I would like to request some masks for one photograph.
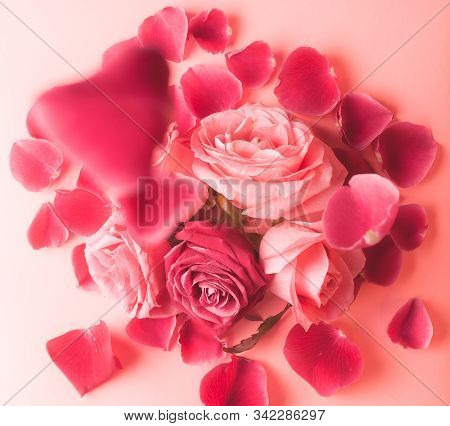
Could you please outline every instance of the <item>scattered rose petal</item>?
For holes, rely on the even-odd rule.
[[[396,122],[387,127],[383,132],[378,139],[377,150],[383,167],[391,179],[399,186],[404,188],[416,185],[424,179],[433,164],[436,155],[437,145],[430,130],[426,127],[406,122]]]
[[[305,380],[322,396],[331,396],[340,389],[353,383],[359,378],[362,373],[364,365],[363,359],[359,348],[337,328],[322,322],[317,325],[313,324],[307,332],[298,324],[293,327],[287,337],[284,349],[284,354],[292,369]]]
[[[231,29],[228,25],[228,19],[223,11],[216,9],[212,9],[203,11],[190,19],[189,26],[189,34],[191,34],[198,45],[203,49],[211,53],[216,53],[223,52],[227,45],[231,36]]]
[[[121,55],[126,54],[127,50],[139,47],[138,37],[132,37],[132,38],[121,41],[113,45],[106,50],[103,54],[102,61],[103,59],[103,66],[106,67],[114,63],[115,60],[120,59]]]
[[[255,89],[263,86],[269,79],[272,74],[276,64],[275,58],[269,45],[262,41],[256,41],[244,48],[233,52],[225,53],[227,68],[242,82],[243,86]]]
[[[324,115],[331,111],[336,105],[340,97],[340,91],[335,78],[333,70],[327,58],[314,49],[309,47],[300,47],[292,52],[286,59],[282,67],[279,77],[279,84],[275,89],[275,93],[281,105],[287,109],[294,112],[316,116]]]
[[[176,316],[172,316],[165,318],[146,318],[142,319],[134,318],[127,324],[126,330],[129,337],[139,343],[150,346],[168,350],[176,327]]]
[[[180,86],[176,85],[169,86],[169,92],[172,102],[174,109],[174,119],[177,125],[178,129],[181,134],[185,134],[195,126],[196,122],[196,118],[190,111],[188,107],[184,98],[183,92]]]
[[[399,191],[389,180],[375,174],[363,174],[354,176],[349,180],[349,185],[338,189],[331,197],[326,207],[323,217],[324,234],[327,241],[332,247],[347,250],[359,247],[366,247],[377,243],[388,233],[395,218],[398,210]]]
[[[351,92],[345,96],[340,103],[338,114],[338,122],[341,130],[341,134],[343,142],[355,150],[362,150],[371,144],[382,132],[391,121],[393,117],[393,113],[381,104],[366,94],[358,92]]]
[[[396,312],[388,327],[388,334],[392,341],[401,345],[406,348],[421,349],[426,349],[430,344],[433,334],[433,326],[429,315],[422,301],[416,298],[412,298]]]
[[[39,210],[33,220],[28,230],[27,234],[28,240],[32,248],[36,250],[45,247],[60,247],[69,237],[69,232],[56,214],[51,204],[49,203],[44,203]]]
[[[112,350],[110,332],[106,324],[102,320],[99,323],[85,330],[72,330],[47,342],[47,351],[51,359],[78,391],[81,397],[109,379],[116,369],[121,368],[120,362],[115,356]]]
[[[421,245],[425,237],[428,228],[427,221],[427,215],[425,209],[419,204],[402,205],[399,208],[396,219],[391,230],[391,235],[396,244],[402,249],[408,251],[415,249]]]
[[[232,73],[225,69],[213,66],[197,65],[188,69],[183,75],[181,79],[181,85],[186,103],[190,111],[198,118],[203,118],[214,113],[231,109],[238,103],[242,96],[242,84]]]
[[[166,7],[152,16],[144,20],[139,28],[138,37],[141,44],[145,47],[151,47],[159,49],[164,57],[169,60],[176,62],[181,62],[184,56],[184,52],[188,31],[188,23],[185,11],[179,7]]]
[[[59,149],[53,144],[43,139],[29,139],[15,142],[12,147],[10,153],[10,166],[13,177],[24,186],[27,190],[35,192],[40,191],[48,187],[60,174],[63,161],[63,156]]]
[[[89,290],[97,290],[98,288],[91,276],[89,272],[88,266],[86,262],[85,254],[85,250],[86,244],[84,243],[79,245],[78,245],[73,248],[71,258],[74,271],[76,277],[78,282],[78,286],[84,289]]]
[[[232,355],[231,362],[219,365],[206,374],[202,380],[200,388],[200,396],[203,403],[207,406],[264,406],[268,405],[269,401],[267,390],[267,375],[265,370],[261,363],[241,357]]]
[[[346,184],[354,175],[361,174],[373,173],[374,171],[370,165],[363,157],[360,152],[352,150],[339,148],[336,148],[333,150],[337,158],[344,166],[348,172],[346,179]]]

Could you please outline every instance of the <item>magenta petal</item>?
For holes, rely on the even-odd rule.
[[[144,20],[139,28],[138,37],[141,44],[145,47],[152,47],[158,49],[166,59],[176,62],[181,62],[184,56],[184,52],[188,31],[188,23],[185,11],[179,7],[166,7],[152,16]]]
[[[29,139],[15,142],[12,147],[10,153],[10,168],[14,178],[30,191],[40,191],[51,185],[52,181],[59,176],[63,162],[63,155],[57,147],[48,141],[41,139]]]
[[[430,344],[433,334],[433,326],[431,320],[423,302],[416,298],[412,298],[396,312],[388,327],[388,334],[392,341],[401,345],[406,348],[421,349],[426,349]]]
[[[279,84],[275,89],[275,93],[281,105],[291,111],[299,113],[317,116],[323,115],[331,111],[339,101],[340,93],[333,70],[327,58],[314,49],[309,47],[300,47],[292,52],[286,59],[282,67],[279,77]]]
[[[422,244],[428,228],[427,221],[427,215],[425,209],[419,204],[402,205],[399,208],[396,219],[391,230],[391,235],[397,245],[402,249],[407,251],[414,250]]]
[[[36,250],[45,247],[60,247],[69,237],[69,231],[56,214],[51,204],[49,203],[44,203],[40,208],[33,220],[28,230],[27,234],[28,240],[32,248]]]
[[[366,262],[363,274],[365,279],[375,284],[386,286],[393,284],[400,274],[402,263],[402,252],[394,242],[390,235],[387,235],[382,241],[375,245],[364,249],[364,253],[366,257]]]
[[[127,324],[126,330],[129,337],[139,343],[150,346],[168,350],[176,327],[176,316],[172,316],[165,318],[146,318],[142,319],[134,318]]]
[[[256,41],[244,48],[233,52],[229,52],[225,54],[226,61],[228,69],[242,82],[243,86],[254,89],[262,87],[269,79],[272,74],[276,64],[275,58],[269,45],[262,41]]]
[[[86,244],[85,243],[78,245],[73,248],[71,257],[73,269],[78,282],[78,286],[86,290],[97,290],[98,288],[90,275],[88,267],[85,256],[85,250]]]
[[[181,85],[186,103],[190,111],[198,118],[203,118],[214,113],[231,109],[238,103],[242,96],[242,84],[232,73],[225,69],[213,66],[197,65],[187,70],[183,75],[181,79]]]
[[[341,129],[341,133],[343,142],[355,150],[362,150],[371,144],[382,132],[392,120],[393,116],[392,112],[375,100],[366,94],[358,92],[353,92],[346,95],[340,103],[338,114],[338,122]]]
[[[267,406],[269,402],[267,390],[267,375],[265,370],[261,363],[241,357],[232,355],[231,362],[219,365],[206,374],[202,380],[200,388],[200,397],[205,406]]]
[[[396,122],[387,127],[378,139],[377,148],[383,167],[391,179],[400,187],[408,187],[416,185],[424,179],[433,164],[436,155],[437,145],[430,130],[426,127],[406,122]]]
[[[177,125],[178,129],[181,134],[185,134],[195,126],[196,122],[196,118],[190,111],[188,107],[184,98],[183,92],[180,86],[176,85],[169,86],[169,92],[172,102],[174,109],[174,118]]]
[[[361,376],[364,366],[362,355],[358,347],[338,329],[328,324],[322,322],[311,326],[307,332],[299,323],[293,327],[287,337],[284,349],[284,354],[292,369],[305,380],[322,396],[331,396],[340,389],[353,383]]]
[[[121,368],[120,362],[113,353],[111,345],[111,337],[110,332],[106,324],[102,320],[99,323],[85,330],[73,330],[66,333],[47,342],[47,351],[51,359],[64,374],[77,390],[81,396],[95,388],[109,379],[116,369]]]

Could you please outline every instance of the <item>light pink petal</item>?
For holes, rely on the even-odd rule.
[[[284,349],[284,354],[292,369],[312,386],[321,396],[331,396],[340,389],[353,383],[359,378],[362,373],[364,365],[362,355],[358,347],[338,329],[328,324],[322,322],[317,325],[312,324],[307,333],[299,323],[293,327],[287,337]]]
[[[185,47],[188,31],[188,23],[185,10],[179,7],[166,7],[152,16],[144,20],[139,29],[138,34],[138,38],[141,44],[145,47],[155,48],[159,50],[166,59],[176,62],[180,62],[183,60]]]
[[[276,64],[275,58],[269,45],[262,41],[256,41],[244,48],[233,52],[229,52],[225,54],[226,62],[228,69],[242,82],[243,86],[254,89],[262,87],[269,79],[272,74]]]
[[[343,142],[355,150],[362,150],[371,144],[382,132],[392,120],[393,116],[392,112],[375,100],[366,94],[358,92],[351,92],[345,96],[340,103],[338,113],[338,123],[340,127]]]
[[[126,330],[129,337],[139,343],[150,346],[168,350],[176,327],[176,315],[164,318],[146,318],[142,319],[134,318],[127,324]]]
[[[413,186],[421,182],[427,174],[433,163],[436,155],[437,145],[430,130],[426,127],[406,122],[397,122],[390,125],[378,138],[377,149],[383,167],[391,179],[400,187],[408,187]]]
[[[29,139],[15,142],[12,147],[10,153],[10,167],[13,177],[24,186],[27,190],[36,192],[47,188],[60,174],[63,161],[63,155],[57,147],[48,141],[41,139]]]
[[[231,109],[238,103],[242,96],[242,84],[232,73],[225,69],[213,66],[200,65],[196,65],[187,70],[183,75],[181,79],[181,85],[186,103],[190,111],[198,118],[203,118],[214,113]]]
[[[28,230],[27,234],[28,240],[32,248],[36,250],[45,247],[60,247],[69,237],[69,231],[56,214],[51,204],[49,203],[44,203],[39,210],[33,220]]]
[[[428,228],[426,211],[421,205],[417,204],[402,205],[399,208],[396,219],[391,229],[391,235],[397,245],[402,249],[408,251],[415,249],[421,245],[425,237]]]
[[[202,380],[200,388],[200,397],[205,406],[265,406],[269,404],[269,400],[267,390],[267,375],[262,363],[233,355],[230,363],[221,364],[206,374]]]
[[[327,58],[314,49],[309,47],[300,47],[292,52],[286,59],[282,67],[279,77],[279,84],[275,89],[275,93],[281,105],[291,111],[299,113],[317,116],[323,115],[331,111],[336,105],[340,97],[340,91],[335,78],[333,70]]]
[[[347,250],[359,247],[366,247],[377,243],[388,233],[396,216],[398,208],[399,191],[389,180],[375,174],[362,174],[353,176],[349,182],[349,186],[343,187],[337,190],[330,199],[326,207],[323,218],[324,234],[327,241],[332,247]]]
[[[73,247],[71,256],[72,264],[76,278],[80,287],[87,290],[97,290],[98,288],[90,275],[88,267],[85,256],[85,250],[86,244],[84,243]]]
[[[85,330],[73,330],[66,333],[47,342],[47,351],[52,360],[68,379],[82,396],[98,386],[108,380],[116,370],[121,367],[120,363],[112,351],[110,331],[104,322],[100,321],[99,323]]]
[[[194,127],[196,123],[196,119],[189,109],[184,98],[183,92],[180,86],[176,85],[169,86],[169,92],[172,102],[174,110],[174,119],[177,125],[178,129],[181,134],[185,134]]]
[[[392,341],[401,345],[406,348],[421,349],[426,349],[430,344],[433,334],[433,326],[429,315],[422,301],[416,298],[412,298],[396,312],[388,327],[388,334]]]
[[[231,29],[228,25],[228,19],[223,11],[216,9],[212,9],[203,11],[190,19],[189,24],[189,34],[191,34],[198,45],[203,49],[211,53],[218,53],[224,51],[228,43],[231,36]]]

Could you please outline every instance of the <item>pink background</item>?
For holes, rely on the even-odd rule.
[[[450,245],[449,158],[450,130],[449,126],[450,12],[449,7],[373,73],[359,88],[393,108],[398,118],[430,126],[440,146],[435,167],[423,183],[416,188],[402,191],[405,202],[420,202],[428,209],[430,228],[426,241],[420,249],[406,255],[400,279],[389,289],[366,284],[349,313],[367,332],[346,317],[337,323],[361,348],[367,365],[358,383],[329,398],[322,398],[305,382],[291,371],[282,353],[285,337],[293,322],[288,317],[247,356],[262,362],[268,371],[270,399],[273,405],[346,404],[430,405],[443,403],[368,335],[373,337],[446,401],[450,402],[450,303]],[[101,52],[115,42],[135,35],[141,21],[164,5],[181,5],[193,13],[209,7],[220,7],[229,14],[234,32],[232,48],[237,48],[259,39],[267,41],[277,53],[285,54],[299,45],[310,45],[329,56],[335,68],[343,92],[349,90],[367,76],[444,5],[444,0],[309,1],[305,0],[150,1],[70,0],[4,0],[5,4],[82,73],[89,73],[99,65]],[[0,6],[0,183],[1,187],[0,236],[1,289],[0,298],[0,333],[2,344],[0,352],[0,401],[6,400],[49,363],[44,342],[68,330],[90,325],[112,305],[108,298],[76,289],[70,262],[70,249],[77,242],[73,239],[61,249],[33,251],[26,241],[26,230],[41,202],[52,197],[51,190],[40,194],[28,193],[11,178],[8,165],[9,146],[15,139],[26,137],[25,119],[28,108],[37,94],[48,87],[76,78],[76,73],[11,14]],[[103,317],[113,331],[115,351],[125,366],[111,380],[81,399],[55,366],[51,365],[12,400],[10,404],[83,405],[199,405],[198,385],[210,366],[193,367],[182,364],[177,346],[169,353],[133,343],[124,333],[126,319],[118,307]],[[430,348],[425,351],[405,350],[389,341],[385,331],[393,314],[411,295],[423,298],[434,322],[435,332]],[[174,71],[174,79],[190,61],[223,62],[222,56],[207,55],[193,48],[187,62]],[[261,99],[270,104],[275,102],[272,82]],[[59,185],[68,187],[73,183],[69,175]],[[318,132],[329,133],[326,124]]]

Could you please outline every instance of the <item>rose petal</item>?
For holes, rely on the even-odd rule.
[[[27,234],[28,240],[32,248],[36,250],[45,247],[60,247],[69,237],[69,232],[68,230],[56,214],[51,204],[49,203],[44,203],[39,210],[33,220],[28,230]]]
[[[391,235],[397,245],[402,249],[408,251],[413,250],[420,246],[424,239],[428,228],[427,221],[427,215],[425,209],[419,204],[402,205],[399,208],[396,219],[391,230]]]
[[[13,177],[24,186],[27,190],[35,192],[40,191],[49,186],[60,174],[63,161],[63,155],[57,147],[48,141],[41,139],[29,139],[15,142],[12,147],[10,153],[10,167]]]
[[[81,396],[95,388],[109,379],[116,369],[121,368],[120,362],[113,353],[111,345],[111,337],[110,332],[106,324],[102,321],[86,330],[72,330],[47,342],[46,349],[52,360],[78,391]]]
[[[430,344],[433,334],[433,326],[428,313],[422,301],[416,298],[412,298],[396,312],[388,327],[388,334],[392,341],[401,345],[406,348],[421,349],[426,349]]]
[[[102,59],[103,67],[107,67],[111,64],[113,64],[115,60],[120,59],[121,55],[125,54],[130,49],[139,47],[138,37],[132,37],[132,38],[121,41],[115,44],[110,47],[103,53]]]
[[[214,113],[231,109],[238,103],[242,96],[242,84],[232,73],[225,69],[213,66],[200,65],[196,65],[187,70],[183,75],[181,79],[181,85],[186,103],[190,111],[198,118],[203,118]]]
[[[381,104],[366,94],[358,92],[351,92],[343,98],[340,104],[337,116],[343,142],[355,150],[362,150],[371,144],[382,132],[391,121],[393,117],[393,113]]]
[[[402,252],[394,242],[392,238],[388,235],[379,243],[371,247],[364,249],[364,253],[366,257],[366,262],[363,274],[365,279],[375,284],[386,286],[393,284],[400,274],[402,263]]]
[[[188,23],[185,10],[179,7],[166,7],[152,16],[144,20],[139,28],[138,37],[141,44],[145,47],[150,47],[157,48],[166,59],[176,62],[181,62],[184,56],[184,52],[188,31]]]
[[[269,45],[262,41],[256,41],[244,48],[233,52],[229,52],[225,54],[226,62],[228,69],[241,81],[244,86],[254,89],[262,87],[269,79],[276,65],[275,58]]]
[[[346,179],[346,184],[354,175],[361,174],[373,173],[374,171],[368,162],[364,158],[360,153],[353,150],[344,149],[340,148],[333,149],[333,150],[337,158],[344,166],[348,172]]]
[[[71,191],[57,190],[54,202],[55,210],[67,227],[73,232],[78,235],[85,236],[93,235],[106,221],[110,216],[112,212],[112,206],[91,192],[81,189],[76,189]]]
[[[207,406],[264,406],[268,405],[269,401],[267,390],[267,375],[265,370],[261,363],[241,357],[236,356],[232,356],[231,362],[222,364],[216,367],[206,374],[202,380],[200,388],[200,396],[203,403]]]
[[[317,325],[313,324],[307,332],[298,324],[293,327],[287,337],[284,349],[284,354],[292,369],[312,386],[321,396],[329,396],[335,393],[340,389],[353,383],[359,378],[362,373],[364,365],[362,355],[358,347],[338,329],[328,324],[322,322]]]
[[[326,207],[323,217],[324,234],[327,241],[332,247],[347,250],[359,247],[366,247],[377,243],[388,233],[395,218],[398,209],[399,191],[389,180],[375,174],[363,174],[353,176],[349,182],[349,186],[338,189],[331,197]]]
[[[378,139],[377,150],[384,169],[392,180],[400,187],[408,187],[416,185],[424,179],[433,164],[436,155],[437,145],[430,130],[426,127],[406,122],[396,122],[387,127]]]
[[[86,244],[84,243],[79,245],[78,245],[73,248],[71,257],[73,269],[78,282],[78,286],[86,290],[97,290],[98,288],[91,276],[89,272],[88,266],[86,262],[85,254],[85,250]]]
[[[190,111],[188,107],[184,98],[183,92],[180,86],[176,85],[169,86],[169,92],[172,102],[174,109],[174,118],[178,128],[179,132],[182,134],[186,133],[194,127],[196,123],[196,118]]]
[[[291,111],[299,113],[317,116],[323,115],[331,111],[336,105],[340,97],[340,91],[335,78],[333,70],[327,58],[314,49],[309,47],[300,47],[292,52],[286,59],[282,67],[279,77],[279,84],[275,89],[275,93],[281,105]]]
[[[176,327],[176,316],[172,316],[165,318],[146,318],[142,319],[134,318],[127,324],[126,330],[129,337],[139,343],[150,346],[168,350]]]
[[[218,53],[224,51],[228,43],[231,36],[231,29],[228,25],[228,19],[223,11],[216,9],[212,9],[203,11],[190,19],[189,24],[189,34],[191,34],[198,45],[203,49],[211,53]]]

